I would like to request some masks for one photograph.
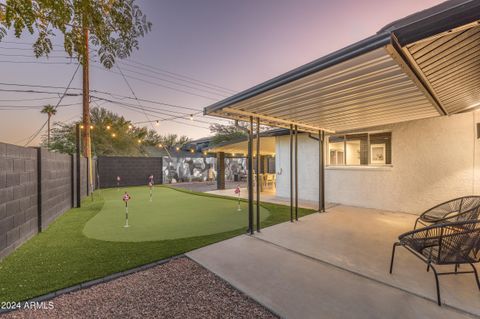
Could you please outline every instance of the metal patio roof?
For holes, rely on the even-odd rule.
[[[466,111],[480,104],[480,23],[480,0],[470,1],[452,0],[394,22],[381,29],[377,34],[242,92],[206,108],[203,113],[232,119],[247,120],[252,116],[260,118],[263,124],[288,128],[291,124],[296,125],[302,130],[313,132],[320,130],[330,132],[351,130]]]

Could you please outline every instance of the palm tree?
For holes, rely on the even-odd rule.
[[[55,107],[49,104],[47,105],[45,105],[41,111],[42,114],[47,114],[48,116],[48,120],[47,137],[47,147],[50,148],[50,121],[52,116],[56,114],[57,111]]]

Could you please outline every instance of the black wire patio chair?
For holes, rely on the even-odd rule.
[[[475,220],[479,218],[479,211],[472,209],[480,206],[480,196],[466,196],[447,201],[432,208],[431,208],[420,215],[415,222],[414,229],[417,229],[417,225],[423,225],[420,227],[428,226],[439,223],[454,222],[458,221]]]
[[[399,236],[399,241],[394,243],[392,251],[390,269],[390,274],[392,273],[396,246],[402,246],[412,253],[417,257],[427,264],[427,273],[431,267],[435,276],[438,306],[441,305],[439,281],[437,277],[441,275],[464,274],[474,273],[477,285],[480,291],[480,282],[477,271],[474,264],[480,262],[480,220],[463,221],[437,224],[407,232]],[[446,272],[440,272],[434,267],[438,265],[454,265],[454,271]],[[463,264],[470,264],[472,271],[459,271],[458,266]],[[479,210],[478,206],[472,210]]]

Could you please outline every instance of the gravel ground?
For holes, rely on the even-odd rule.
[[[217,190],[217,187],[216,182],[190,182],[192,183],[184,182],[186,183],[168,184],[167,185],[174,188],[180,188],[192,191],[201,192],[205,192]],[[237,185],[239,185],[241,189],[242,188],[248,187],[246,182],[234,182],[226,181],[225,184],[225,189],[233,189],[237,187]]]
[[[276,318],[272,313],[196,263],[187,258],[179,258],[151,269],[123,277],[113,281],[57,297],[51,300],[54,309],[38,310],[20,310],[0,316],[1,319],[14,318],[46,318],[50,319],[89,318]]]

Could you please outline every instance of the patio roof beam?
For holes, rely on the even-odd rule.
[[[385,47],[387,51],[392,57],[401,67],[422,92],[424,92],[427,98],[437,110],[440,115],[448,115],[446,109],[436,97],[435,97],[433,89],[429,83],[422,75],[422,73],[419,69],[414,60],[410,59],[401,48],[397,38],[396,38],[395,34],[392,34],[392,44],[388,45]]]
[[[234,109],[229,107],[227,107],[222,110],[224,111],[233,114],[247,116],[256,117],[262,120],[265,120],[272,123],[279,123],[285,125],[291,125],[289,124],[295,125],[302,130],[308,131],[312,131],[316,133],[319,130],[323,130],[330,133],[334,133],[334,131],[329,129],[300,123],[293,121],[286,120],[270,116],[258,114],[241,110]]]

